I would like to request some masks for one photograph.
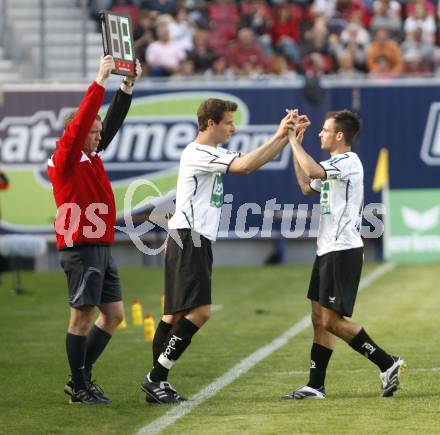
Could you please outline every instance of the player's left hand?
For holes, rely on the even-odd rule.
[[[137,59],[136,58],[135,65],[135,74],[137,74],[133,77],[124,77],[124,79],[125,81],[133,83],[141,77],[142,73],[142,68],[139,60]]]
[[[306,115],[299,115],[298,110],[296,109],[294,110],[287,110],[287,113],[292,117],[293,123],[292,121],[293,126],[288,130],[288,136],[290,143],[295,144],[301,144],[306,130],[310,125],[311,123],[309,119]]]
[[[287,114],[285,116],[281,121],[277,131],[277,134],[281,136],[286,137],[286,136],[290,130],[294,129],[295,125],[298,115],[298,110],[296,109],[294,110],[286,109]]]

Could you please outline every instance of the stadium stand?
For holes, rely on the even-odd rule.
[[[36,79],[63,80],[77,80],[83,77],[81,58],[83,49],[82,40],[83,29],[87,30],[86,39],[85,65],[86,77],[92,77],[96,71],[96,63],[102,50],[101,34],[97,32],[95,21],[84,16],[83,10],[77,3],[70,0],[45,0],[45,9],[40,8],[40,0],[16,0],[7,2],[5,21],[5,39],[2,51],[8,59],[4,65],[0,61],[0,72],[13,72],[22,78],[30,80]],[[44,46],[47,60],[44,64],[44,75],[41,71],[41,16],[44,12]]]
[[[19,0],[9,1],[3,0],[4,17],[0,20],[3,24],[0,55],[0,77],[5,78],[18,71],[20,77],[31,79],[66,80],[88,80],[96,66],[96,55],[101,52],[101,38],[96,21],[100,10],[105,9],[127,13],[132,17],[137,53],[142,62],[145,76],[157,76],[156,68],[151,68],[146,59],[147,48],[158,39],[157,29],[167,23],[171,42],[177,41],[184,46],[187,55],[181,56],[180,65],[165,75],[166,79],[193,76],[216,78],[256,77],[262,75],[332,75],[353,76],[370,73],[389,76],[437,74],[440,55],[438,27],[440,2],[428,0],[252,0],[243,1],[223,0],[76,0]],[[246,68],[245,74],[232,63],[228,54],[236,44],[240,30],[245,27],[251,30],[254,42],[263,50],[264,62],[248,62],[256,68]],[[41,3],[45,4],[45,27],[44,44],[47,62],[41,60]],[[79,60],[72,63],[72,57]]]

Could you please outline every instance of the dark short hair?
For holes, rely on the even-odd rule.
[[[361,127],[361,119],[358,114],[348,110],[344,109],[345,110],[330,112],[326,115],[326,119],[334,119],[335,127],[335,131],[337,132],[341,131],[344,135],[345,140],[347,145],[351,146],[353,142]]]
[[[77,113],[76,109],[75,111],[70,112],[69,114],[65,116],[64,121],[64,130],[70,122],[74,119]],[[97,120],[101,122],[102,122],[102,120],[99,114],[97,114],[96,119]]]
[[[235,112],[238,107],[236,103],[231,101],[214,98],[209,98],[201,103],[197,111],[198,123],[199,131],[203,131],[207,129],[209,119],[213,120],[217,124],[222,120],[225,112]]]

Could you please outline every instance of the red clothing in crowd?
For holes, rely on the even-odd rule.
[[[295,5],[284,5],[275,10],[274,18],[271,29],[272,43],[273,45],[277,45],[281,38],[284,36],[291,38],[295,43],[299,43],[301,34],[300,27],[303,16],[301,9]],[[280,17],[284,14],[286,14],[285,20]]]
[[[243,45],[237,42],[229,47],[226,54],[226,57],[229,65],[234,66],[241,67],[246,63],[251,65],[255,68],[256,67],[261,67],[264,71],[266,67],[266,61],[262,49],[256,43]]]

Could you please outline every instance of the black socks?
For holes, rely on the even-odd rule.
[[[162,352],[167,337],[171,329],[175,325],[164,322],[165,321],[161,320],[158,325],[155,333],[152,346],[153,354],[153,365],[155,364],[158,358]]]
[[[169,339],[165,341],[162,353],[159,356],[155,362],[154,367],[150,373],[150,378],[153,382],[166,381],[168,376],[168,373],[177,360],[183,353],[190,343],[193,335],[197,332],[199,328],[186,318],[182,318],[172,327],[169,335]]]
[[[311,362],[308,386],[317,389],[323,386],[325,381],[326,371],[327,367],[333,351],[332,350],[317,343],[313,343],[311,350]]]
[[[73,384],[76,391],[81,390],[86,388],[84,374],[84,367],[86,352],[86,336],[80,336],[68,333],[66,335],[66,349],[72,377]]]
[[[86,382],[91,380],[91,372],[93,365],[102,353],[112,336],[112,335],[99,328],[94,324],[87,336],[86,345],[86,354],[84,368],[84,374]]]
[[[394,364],[393,358],[378,346],[368,335],[364,329],[361,329],[359,333],[355,336],[349,344],[352,348],[369,359],[371,361],[379,367],[381,372],[384,372],[390,367]]]

